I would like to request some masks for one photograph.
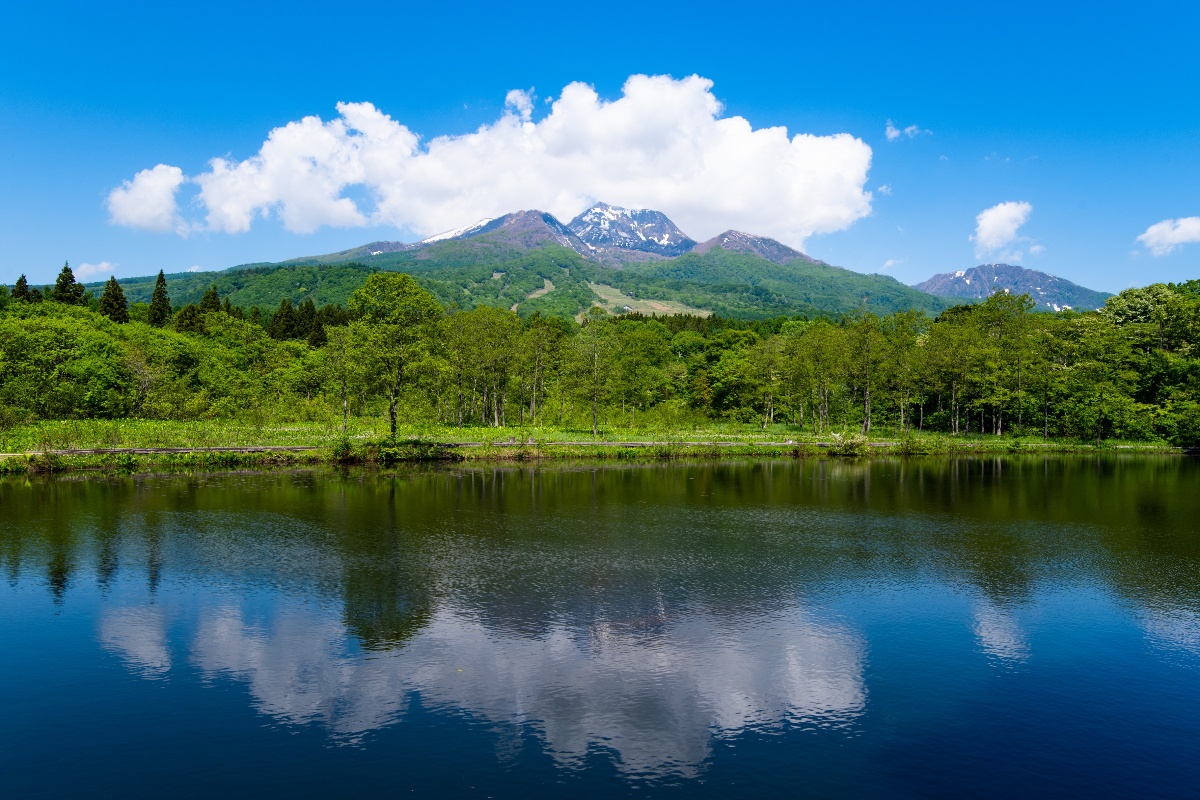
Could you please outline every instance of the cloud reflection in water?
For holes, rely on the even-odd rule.
[[[701,611],[668,621],[652,634],[628,632],[602,622],[583,627],[554,622],[538,637],[488,627],[467,611],[445,604],[403,648],[371,652],[361,651],[332,608],[284,601],[267,623],[248,621],[242,610],[229,604],[202,610],[190,641],[190,661],[207,679],[232,678],[246,683],[258,711],[289,724],[321,723],[340,741],[352,743],[400,718],[414,693],[426,707],[465,712],[494,724],[525,726],[537,733],[560,766],[579,766],[589,751],[599,747],[612,751],[619,768],[628,774],[692,774],[709,753],[713,738],[731,736],[748,729],[778,726],[842,726],[865,710],[864,643],[860,636],[839,625],[822,623],[800,607],[728,620]],[[103,618],[101,640],[144,674],[171,664],[166,625],[124,608]]]

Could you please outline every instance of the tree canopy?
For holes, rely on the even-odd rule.
[[[270,313],[238,307],[216,292],[171,314],[164,278],[158,308],[127,304],[111,278],[95,310],[69,302],[32,303],[33,290],[20,281],[0,310],[0,404],[8,421],[82,417],[210,418],[271,413],[281,416],[327,416],[342,426],[350,415],[378,415],[396,432],[400,420],[455,425],[574,427],[598,435],[604,430],[645,426],[670,431],[716,419],[824,436],[838,431],[897,437],[920,431],[997,436],[1014,434],[1102,441],[1115,438],[1200,444],[1200,282],[1158,284],[1117,294],[1100,312],[1034,313],[1029,298],[998,293],[983,303],[950,308],[932,317],[919,310],[880,315],[863,310],[835,318],[782,317],[760,320],[691,316],[611,315],[597,308],[578,322],[489,306],[445,307],[410,275],[389,272],[370,275],[350,297],[349,307],[285,301]]]

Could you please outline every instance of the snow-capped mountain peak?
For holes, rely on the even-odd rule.
[[[568,223],[567,227],[592,251],[635,251],[668,257],[681,255],[695,245],[694,241],[684,233],[663,213],[648,209],[629,209],[598,202]]]

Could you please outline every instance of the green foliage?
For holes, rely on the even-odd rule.
[[[866,436],[862,434],[845,435],[834,433],[832,437],[833,441],[828,449],[829,455],[840,457],[863,457],[869,453],[869,442]]]
[[[837,319],[613,316],[596,307],[576,321],[484,302],[446,306],[414,275],[386,271],[367,274],[349,298],[349,309],[284,298],[263,328],[261,313],[211,297],[180,309],[170,326],[150,325],[152,305],[134,304],[121,325],[111,302],[121,289],[111,280],[97,308],[56,303],[9,302],[0,312],[0,427],[54,419],[321,420],[332,430],[350,431],[354,419],[382,419],[393,441],[407,425],[482,426],[506,430],[551,426],[599,439],[618,431],[650,430],[660,441],[676,438],[683,429],[724,425],[828,442],[837,434],[836,451],[851,454],[856,436],[900,440],[902,452],[923,452],[931,432],[953,440],[1012,442],[1052,437],[1103,444],[1120,439],[1200,444],[1200,285],[1195,282],[1121,293],[1101,312],[1033,313],[1029,298],[997,294],[983,303],[945,309],[935,319],[918,310],[879,314],[862,308]],[[543,274],[532,260],[521,281]]]
[[[193,333],[202,334],[206,332],[203,315],[198,307],[193,304],[188,304],[177,313],[174,320],[174,326],[175,330],[181,333]]]

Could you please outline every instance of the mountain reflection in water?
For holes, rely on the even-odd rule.
[[[804,770],[808,780],[822,780],[823,760],[839,760],[840,787],[871,793],[932,753],[966,748],[953,789],[984,775],[970,766],[1040,729],[1024,757],[1036,775],[1077,775],[1062,765],[1058,742],[1086,741],[1109,729],[1166,759],[1194,727],[1200,663],[1200,468],[1188,459],[1015,459],[779,462],[532,468],[410,469],[391,474],[316,472],[0,481],[0,561],[10,580],[4,631],[32,643],[0,655],[0,678],[21,671],[21,653],[65,647],[36,702],[13,690],[0,697],[31,720],[104,702],[92,685],[116,690],[109,713],[154,713],[154,698],[131,686],[182,690],[195,710],[220,695],[295,733],[316,732],[332,753],[370,753],[387,734],[406,730],[410,749],[447,719],[483,726],[503,762],[504,741],[530,742],[558,776],[594,774],[600,761],[627,781],[681,781],[694,789],[768,740],[790,743],[765,774]],[[1126,762],[1113,757],[1089,777],[1100,787],[1120,784]],[[1105,726],[1086,725],[1095,697],[1104,697]],[[446,763],[431,760],[428,780],[446,781]],[[520,747],[519,770],[536,771],[536,760]],[[1138,715],[1174,733],[1157,739]],[[1038,786],[1013,776],[1012,792]],[[113,684],[111,665],[128,683]]]

